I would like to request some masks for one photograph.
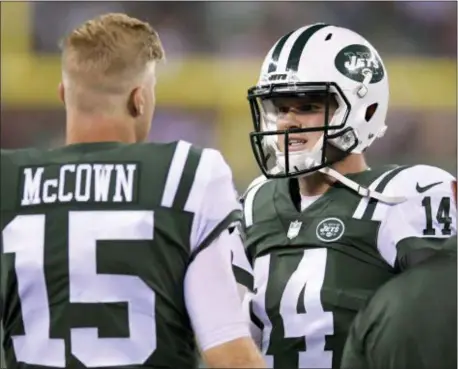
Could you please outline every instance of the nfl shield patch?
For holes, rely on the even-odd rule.
[[[302,225],[302,222],[295,220],[297,221],[291,222],[287,234],[287,238],[292,239],[296,237],[298,235]]]

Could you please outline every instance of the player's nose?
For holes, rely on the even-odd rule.
[[[282,129],[292,129],[296,128],[300,129],[309,127],[312,124],[308,122],[307,117],[302,116],[300,117],[296,114],[292,112],[290,112],[285,115],[281,121],[282,123]]]

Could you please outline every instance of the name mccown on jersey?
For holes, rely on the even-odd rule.
[[[45,167],[27,167],[22,169],[23,191],[20,206],[28,206],[44,204],[76,202],[133,202],[137,179],[137,164],[83,164],[65,164],[60,167],[57,175],[53,176],[45,177]]]

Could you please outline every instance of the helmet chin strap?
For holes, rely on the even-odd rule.
[[[318,170],[320,172],[327,175],[332,177],[336,180],[343,184],[343,185],[357,193],[362,197],[373,198],[384,203],[392,205],[401,203],[407,201],[406,197],[400,196],[387,196],[380,193],[374,190],[371,190],[351,180],[330,167],[326,167]],[[270,171],[271,174],[275,174],[281,172],[281,169],[278,165],[273,168]]]
[[[329,167],[319,169],[319,172],[328,175],[332,177],[344,185],[357,193],[363,197],[373,198],[387,204],[396,204],[404,202],[408,199],[402,196],[387,196],[375,191],[362,186],[346,177],[335,170]]]
[[[325,167],[318,170],[320,172],[334,178],[345,186],[357,193],[362,197],[373,198],[384,203],[389,204],[396,204],[404,202],[407,200],[406,197],[400,196],[387,196],[380,193],[374,190],[369,189],[361,185],[346,177],[337,171],[329,167]],[[277,165],[269,171],[273,174],[281,172],[284,165],[281,161],[284,160],[284,154],[277,149],[279,148],[274,148],[276,152]],[[322,141],[322,137],[317,143],[313,149],[308,152],[310,154],[317,153]],[[302,152],[296,152],[295,155],[300,155]],[[291,162],[291,156],[290,159],[290,165],[294,165]],[[282,158],[279,162],[278,158]],[[312,174],[313,172],[309,173]]]

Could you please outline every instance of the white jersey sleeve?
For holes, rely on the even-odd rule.
[[[427,253],[442,248],[445,240],[449,237],[456,234],[456,207],[453,194],[452,184],[455,179],[451,174],[439,168],[425,165],[418,165],[403,170],[389,182],[385,189],[383,194],[404,196],[408,199],[400,204],[392,205],[378,203],[374,212],[373,219],[381,222],[378,235],[377,247],[381,255],[390,265],[394,266],[412,253],[420,250]]]
[[[229,228],[241,219],[241,209],[233,183],[231,170],[218,150],[204,149],[198,166],[185,209],[194,213],[190,239],[191,251],[194,257],[188,268],[185,278],[184,289],[185,302],[195,334],[202,351],[238,338],[251,336],[242,307],[235,278],[232,270],[231,255],[234,249],[238,254],[243,248],[239,236],[233,232],[229,232]]]
[[[240,239],[237,235],[224,231],[210,246],[203,250],[190,265],[185,277],[184,294],[186,306],[197,340],[202,351],[235,339],[243,337],[250,337],[249,325],[242,309],[242,304],[238,292],[227,250],[234,248],[242,247]]]
[[[196,171],[195,178],[184,210],[194,213],[190,239],[191,251],[197,250],[217,238],[219,234],[241,219],[241,207],[237,199],[237,193],[233,183],[232,172],[219,151],[211,149],[204,149]]]
[[[256,344],[261,348],[261,337],[262,331],[251,321],[251,306],[250,304],[253,297],[254,289],[254,272],[252,267],[245,252],[239,232],[238,228],[233,232],[234,236],[239,236],[240,243],[238,244],[233,243],[231,251],[232,269],[236,280],[238,284],[238,290],[242,303],[242,307],[245,320],[249,326],[251,335]]]

